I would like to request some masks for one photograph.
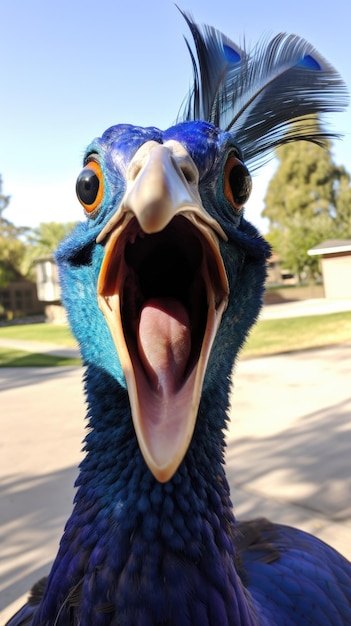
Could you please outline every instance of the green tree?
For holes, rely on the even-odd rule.
[[[49,222],[41,222],[39,226],[31,230],[27,237],[27,244],[25,260],[27,272],[32,267],[34,262],[38,259],[47,257],[51,258],[60,242],[72,229],[76,223],[74,222],[65,223]]]
[[[335,224],[335,236],[339,238],[351,238],[351,181],[350,176],[347,172],[343,171],[340,176],[338,190],[336,197],[334,226]]]
[[[2,179],[0,176],[0,286],[7,286],[12,281],[21,279],[25,273],[24,268],[24,261],[26,253],[26,247],[23,238],[29,229],[25,227],[17,227],[7,219],[3,215],[10,202],[10,196],[4,196],[2,189]]]
[[[278,168],[267,189],[263,216],[269,218],[269,229],[268,238],[274,249],[281,256],[282,266],[295,272],[300,277],[306,271],[311,279],[318,273],[318,258],[308,256],[307,251],[324,239],[337,238],[346,238],[351,236],[351,194],[350,177],[343,167],[335,165],[331,157],[330,143],[325,150],[312,143],[302,141],[282,146],[277,152]]]

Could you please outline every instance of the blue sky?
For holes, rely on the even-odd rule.
[[[13,0],[2,3],[0,48],[1,68],[0,148],[0,170],[3,180],[3,191],[12,197],[5,216],[18,225],[36,226],[43,221],[68,221],[82,219],[82,214],[74,189],[85,146],[108,127],[117,123],[132,123],[166,128],[171,125],[191,82],[192,69],[183,35],[190,36],[184,21],[172,2],[157,0],[148,3],[143,0],[83,0],[63,0],[53,3],[42,0]],[[309,40],[321,54],[340,71],[351,92],[351,0],[334,0],[333,4],[315,0],[296,0],[292,3],[274,0],[239,2],[232,0],[187,0],[180,8],[190,11],[197,22],[212,24],[241,45],[244,39],[250,49],[264,35],[273,35],[280,31],[293,32]],[[344,139],[333,145],[334,160],[351,172],[351,109],[346,113],[329,117],[333,128],[344,133]],[[254,178],[254,194],[247,208],[246,216],[264,230],[265,226],[260,218],[267,181],[275,169],[272,163]]]

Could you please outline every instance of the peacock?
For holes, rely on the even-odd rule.
[[[79,343],[83,362],[88,425],[73,511],[67,522],[50,575],[33,587],[27,603],[8,623],[12,626],[261,626],[316,625],[344,626],[351,623],[351,564],[326,544],[304,532],[263,519],[239,522],[235,518],[225,471],[225,436],[233,365],[248,332],[259,315],[270,247],[243,215],[252,185],[251,172],[262,164],[277,146],[302,139],[322,145],[334,135],[319,124],[321,114],[343,110],[348,100],[345,85],[336,71],[304,39],[283,33],[262,41],[249,53],[213,27],[197,25],[189,13],[183,12],[194,43],[186,39],[193,68],[193,84],[172,126],[166,130],[122,124],[111,127],[89,144],[75,188],[86,217],[58,247],[57,257],[64,303],[72,329]]]

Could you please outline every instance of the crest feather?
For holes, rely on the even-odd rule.
[[[316,121],[323,114],[345,110],[348,101],[346,85],[336,70],[306,41],[298,36],[281,33],[270,40],[262,40],[250,54],[240,48],[219,31],[209,25],[201,27],[194,23],[189,15],[182,12],[191,32],[195,47],[195,54],[187,40],[187,45],[192,59],[194,83],[178,117],[178,121],[204,120],[211,123],[222,130],[230,132],[242,150],[245,161],[250,162],[253,167],[260,165],[275,148],[285,143],[303,139],[323,145],[339,135],[322,129]]]

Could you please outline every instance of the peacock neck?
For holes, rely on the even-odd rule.
[[[172,479],[164,484],[158,482],[149,471],[140,453],[132,422],[127,392],[111,377],[104,372],[97,385],[91,385],[91,380],[96,380],[97,367],[89,367],[87,373],[87,386],[89,430],[85,442],[86,455],[81,465],[77,484],[76,509],[82,512],[96,507],[116,522],[118,528],[143,529],[148,538],[154,533],[155,539],[164,533],[163,540],[172,548],[172,532],[168,537],[166,529],[169,525],[184,538],[191,533],[194,540],[201,525],[205,523],[219,530],[218,544],[229,539],[228,551],[232,551],[232,535],[235,524],[229,489],[224,470],[224,439],[223,432],[226,420],[225,410],[221,411],[219,407],[225,405],[222,398],[215,402],[212,389],[202,400],[193,440],[184,461]]]
[[[222,462],[222,443],[217,441],[217,452],[208,458],[208,447],[215,446],[215,439],[203,436],[209,422],[208,417],[199,426],[185,460],[172,480],[164,484],[158,483],[148,470],[140,454],[132,427],[127,396],[120,386],[110,380],[104,392],[101,383],[95,391],[89,390],[89,416],[91,429],[86,439],[86,457],[82,462],[74,511],[67,524],[55,570],[54,566],[52,577],[62,581],[64,571],[75,571],[70,583],[71,587],[83,578],[90,592],[83,595],[82,603],[89,615],[93,615],[95,602],[101,605],[104,601],[100,594],[107,593],[105,603],[126,617],[117,622],[123,626],[137,626],[145,623],[139,616],[143,613],[153,617],[144,624],[175,626],[229,624],[238,626],[256,624],[254,611],[235,569],[236,557],[233,545],[235,522]],[[86,626],[95,622],[85,617]],[[118,621],[100,621],[107,625]]]

